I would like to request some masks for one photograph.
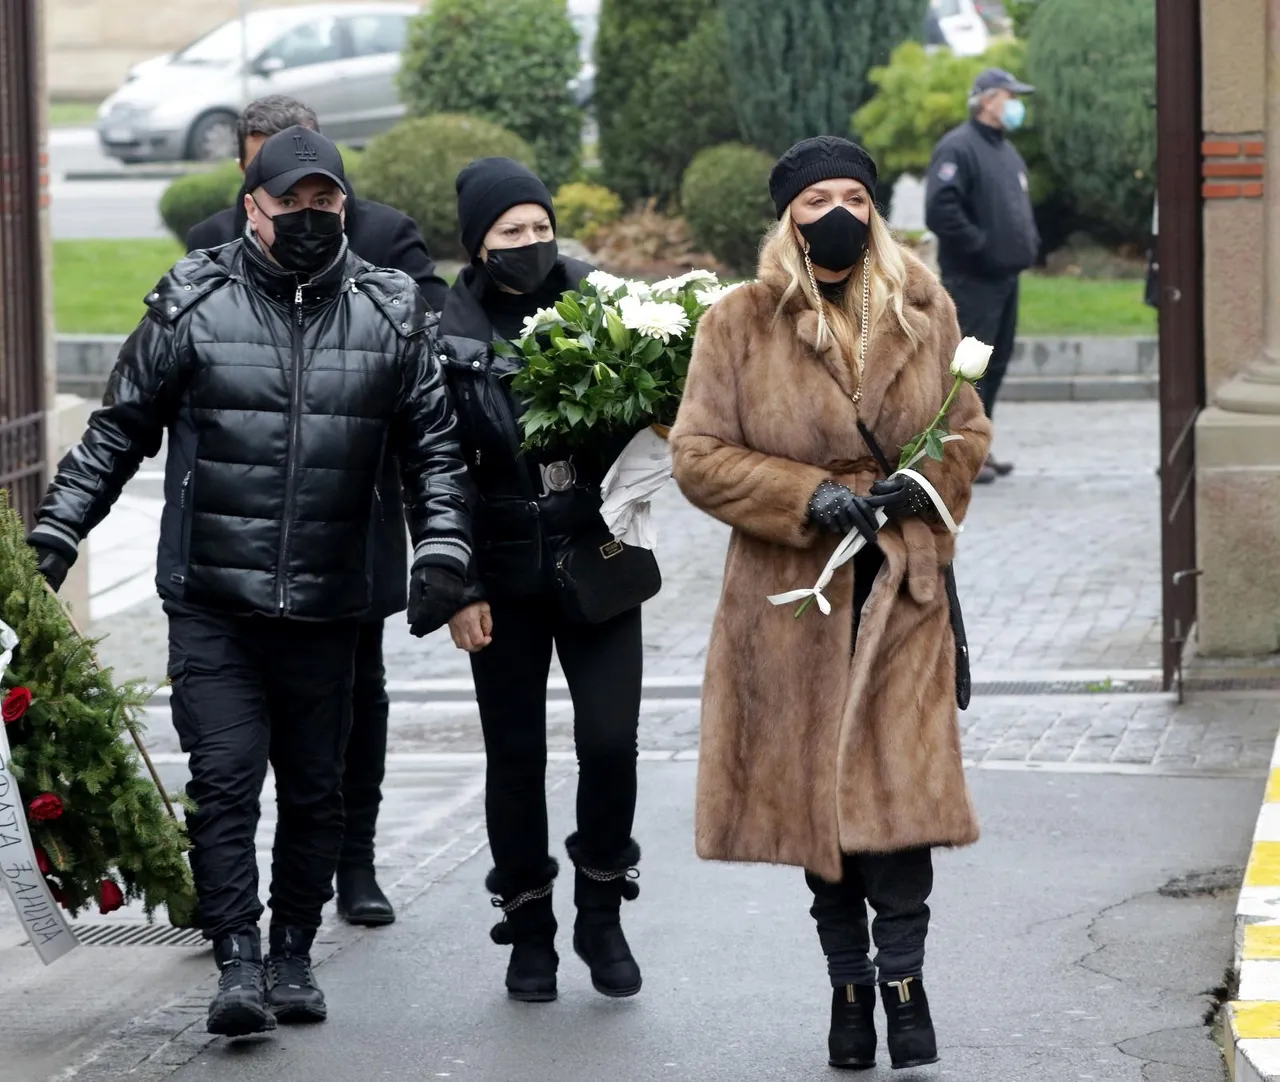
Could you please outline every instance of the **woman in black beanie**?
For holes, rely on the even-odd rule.
[[[631,836],[636,796],[637,733],[642,671],[641,613],[638,606],[603,624],[576,624],[562,615],[555,594],[553,553],[585,533],[602,529],[600,481],[629,438],[626,433],[566,449],[524,453],[517,419],[524,407],[510,392],[510,379],[521,360],[494,352],[494,340],[520,338],[525,321],[578,285],[594,268],[557,254],[553,200],[541,179],[511,159],[493,158],[473,162],[457,177],[458,207],[463,244],[471,258],[448,295],[439,330],[446,351],[445,369],[458,412],[461,440],[475,490],[474,549],[466,606],[449,624],[456,645],[470,653],[487,755],[486,822],[495,866],[485,882],[505,918],[491,932],[494,942],[513,946],[505,982],[511,998],[532,1002],[555,1000],[557,964],[552,888],[559,866],[550,854],[545,790],[547,679],[554,645],[573,696],[579,772],[576,831],[565,844],[575,869],[574,949],[589,967],[594,987],[608,997],[627,997],[639,992],[642,977],[620,926],[620,901],[638,896],[634,877],[640,850]]]
[[[875,1064],[877,983],[887,1019],[887,1044],[893,1068],[921,1066],[938,1058],[923,974],[935,847],[972,844],[979,830],[965,780],[956,712],[964,691],[963,639],[952,620],[950,577],[955,542],[929,493],[935,493],[956,520],[963,519],[991,432],[977,393],[966,384],[949,409],[949,432],[960,439],[914,467],[920,478],[894,475],[901,451],[933,422],[955,380],[948,371],[961,338],[953,303],[932,273],[895,241],[874,206],[876,167],[866,151],[845,139],[820,137],[797,144],[775,164],[769,186],[779,219],[762,248],[758,278],[715,303],[699,324],[685,392],[671,437],[676,479],[688,499],[734,528],[703,688],[696,817],[697,851],[707,859],[804,867],[833,992],[828,1054],[833,1067],[870,1068]],[[841,539],[856,529],[867,544],[826,586],[826,601],[800,618],[764,599],[816,583]]]

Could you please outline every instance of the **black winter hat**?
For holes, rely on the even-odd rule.
[[[873,202],[878,174],[874,161],[865,149],[849,140],[830,136],[821,136],[801,141],[784,153],[774,166],[770,176],[770,194],[775,204],[777,216],[781,218],[789,204],[807,187],[824,180],[846,178],[858,180],[865,185]]]
[[[490,228],[510,208],[526,203],[540,205],[547,210],[554,230],[556,219],[552,197],[542,180],[526,167],[513,159],[496,157],[473,161],[459,173],[456,182],[461,240],[469,256],[476,257]]]

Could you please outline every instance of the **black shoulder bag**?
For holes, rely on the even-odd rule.
[[[945,587],[949,605],[949,618],[955,641],[955,675],[957,704],[960,710],[967,710],[971,697],[971,674],[966,634],[958,596],[953,565],[949,564],[944,568]],[[894,471],[871,432],[862,421],[858,419],[857,426],[860,434],[886,477],[890,476]]]
[[[597,525],[565,542],[554,546],[555,580],[561,610],[565,618],[575,623],[602,624],[651,600],[661,589],[662,579],[656,559],[650,550],[628,545],[615,539],[601,518]]]

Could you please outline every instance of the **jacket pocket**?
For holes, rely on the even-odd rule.
[[[186,472],[180,486],[180,506],[181,520],[180,543],[180,562],[181,570],[175,578],[181,584],[185,584],[189,570],[192,535],[192,522],[194,514],[193,486],[194,468]]]

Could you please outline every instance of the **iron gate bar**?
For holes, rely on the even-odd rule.
[[[1163,687],[1180,686],[1183,649],[1197,618],[1194,426],[1205,401],[1202,289],[1201,88],[1200,0],[1160,0],[1156,7],[1157,99],[1157,147],[1159,306],[1163,658]]]
[[[45,358],[41,232],[40,97],[37,0],[0,0],[0,486],[9,491],[11,502],[30,524],[44,488],[46,467]]]

